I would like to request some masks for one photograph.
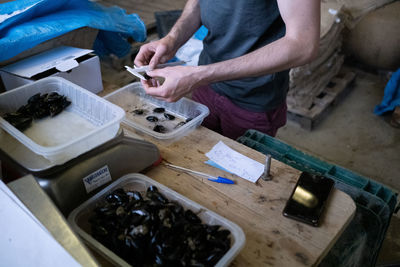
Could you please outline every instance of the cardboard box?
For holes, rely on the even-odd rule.
[[[10,90],[43,78],[48,77],[56,76],[64,78],[94,93],[97,93],[103,90],[99,58],[91,52],[94,50],[83,49],[66,46],[61,46],[22,60],[10,65],[4,67],[0,69],[0,75],[6,90]]]

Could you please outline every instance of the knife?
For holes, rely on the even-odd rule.
[[[134,64],[134,68],[128,67],[130,66],[125,66],[125,67],[127,70],[129,72],[140,79],[147,80],[147,78],[142,74],[140,73],[145,73],[148,71],[150,71],[150,66],[148,65],[140,67],[136,67]],[[166,67],[182,65],[188,63],[185,61],[178,61],[174,62],[170,62],[168,63],[158,64],[156,67],[157,69]]]

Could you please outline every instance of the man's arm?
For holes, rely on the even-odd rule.
[[[174,67],[161,69],[157,69],[148,73],[151,77],[164,77],[165,81],[162,86],[145,88],[146,92],[150,94],[168,101],[175,101],[198,86],[215,82],[260,76],[277,72],[308,63],[318,54],[319,41],[320,37],[320,0],[278,0],[278,6],[283,20],[286,26],[286,31],[285,36],[267,45],[240,57],[208,65],[195,67]]]
[[[318,51],[320,35],[320,0],[278,0],[278,4],[281,16],[286,26],[286,33],[284,37],[261,48],[243,56],[233,59],[209,65],[202,70],[199,70],[199,75],[204,75],[204,79],[209,83],[225,80],[229,80],[264,75],[273,73],[308,63],[317,55]]]
[[[134,62],[136,65],[140,66],[149,64],[151,68],[155,68],[155,66],[161,63],[164,63],[173,57],[178,49],[190,38],[201,25],[200,10],[198,0],[188,0],[184,8],[180,17],[166,36],[158,41],[152,42],[142,46]]]

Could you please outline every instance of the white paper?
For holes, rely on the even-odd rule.
[[[81,266],[75,260],[49,233],[37,220],[32,218],[32,214],[25,207],[5,185],[1,180],[0,182],[0,219],[0,226],[1,232],[0,241],[1,261],[0,265],[5,266],[39,266],[43,267],[64,266]]]
[[[84,185],[87,192],[88,193],[89,193],[94,190],[108,182],[112,180],[111,175],[110,173],[107,165],[106,165],[101,168],[90,174],[84,178],[83,179]]]
[[[220,166],[237,175],[238,176],[243,178],[254,183],[260,178],[264,171],[264,165],[237,152],[226,145],[220,140],[206,155],[208,158]]]

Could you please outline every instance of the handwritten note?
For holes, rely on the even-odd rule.
[[[237,175],[245,179],[254,183],[260,178],[264,171],[264,165],[237,152],[226,145],[220,140],[206,155],[208,158],[220,166]]]

